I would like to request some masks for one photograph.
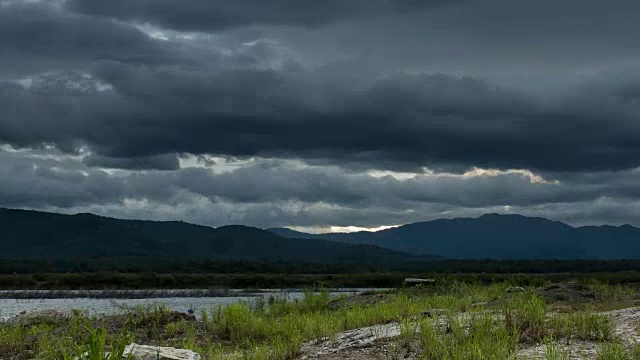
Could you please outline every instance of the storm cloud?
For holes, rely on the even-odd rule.
[[[505,1],[381,1],[277,2],[245,0],[236,2],[116,0],[0,1],[0,146],[1,205],[70,212],[89,211],[124,217],[175,218],[212,225],[235,222],[264,226],[332,227],[393,225],[430,218],[472,215],[490,211],[504,211],[550,217],[578,224],[631,221],[640,191],[637,180],[640,163],[640,74],[637,32],[633,30],[640,7],[636,2],[619,0],[615,6],[593,1],[568,1],[551,8],[548,1],[517,4]]]
[[[284,25],[314,27],[334,22],[356,18],[381,16],[387,13],[419,11],[426,8],[464,0],[425,0],[421,1],[411,0],[329,0],[320,2],[309,0],[290,0],[274,2],[255,0],[222,1],[190,0],[185,1],[169,0],[156,1],[148,0],[117,0],[106,2],[98,0],[70,0],[67,5],[71,11],[97,16],[151,23],[164,27],[186,31],[214,31],[253,25]]]
[[[101,155],[113,158],[156,157],[176,153],[295,158],[359,165],[375,169],[418,170],[424,167],[465,170],[475,167],[545,171],[589,171],[630,169],[640,165],[640,127],[635,119],[640,105],[634,83],[607,83],[607,87],[585,86],[575,90],[578,95],[558,94],[557,99],[545,100],[471,78],[439,74],[391,76],[356,88],[347,84],[335,87],[312,83],[310,73],[269,69],[177,70],[170,68],[145,68],[113,62],[99,64],[92,76],[110,88],[104,90],[88,89],[68,91],[69,80],[40,87],[25,88],[9,83],[4,83],[1,101],[6,112],[0,125],[0,138],[13,145],[21,146],[51,143],[65,149],[84,145]]]

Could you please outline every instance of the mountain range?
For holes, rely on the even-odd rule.
[[[486,214],[477,218],[442,219],[405,225],[375,232],[310,234],[285,228],[260,229],[241,225],[232,225],[215,228],[174,221],[123,220],[90,214],[67,215],[27,210],[0,209],[0,259],[22,259],[31,258],[68,259],[92,257],[149,257],[181,259],[240,260],[294,262],[383,264],[426,261],[440,258],[467,259],[640,259],[640,229],[632,226],[590,226],[576,227],[542,218],[513,215]]]
[[[234,260],[335,263],[343,262],[356,263],[397,263],[418,257],[370,245],[351,244],[320,240],[286,238],[258,228],[236,225],[224,226],[215,228],[174,221],[165,222],[117,219],[88,214],[67,215],[26,210],[0,209],[0,259],[72,259],[92,257],[110,258],[121,257],[147,257],[203,260]]]
[[[476,218],[437,219],[433,221],[414,223],[375,232],[364,231],[349,233],[310,234],[296,231],[286,228],[272,228],[267,230],[284,237],[303,239],[326,240],[352,244],[368,244],[417,255],[427,254],[456,259],[640,259],[640,229],[629,225],[617,226],[591,226],[573,227],[564,223],[537,217],[529,217],[518,215],[487,214]]]

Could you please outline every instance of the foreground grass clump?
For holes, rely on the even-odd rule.
[[[425,320],[420,323],[420,338],[425,358],[437,360],[490,359],[509,359],[514,357],[518,342],[518,333],[504,325],[496,325],[494,318],[488,314],[474,314],[466,321],[460,320],[456,315],[448,315],[447,326],[443,328],[434,320]]]
[[[579,340],[592,341],[609,341],[613,340],[614,334],[614,325],[612,319],[605,315],[596,313],[590,308],[585,311],[566,314],[559,314],[551,317],[549,322],[550,324],[550,330],[554,336],[564,338],[574,338]]]
[[[26,329],[22,327],[14,327],[0,326],[0,353],[13,353],[18,352],[23,349],[23,343],[26,336],[30,333],[37,333],[47,329],[37,329],[39,328]]]
[[[545,360],[570,360],[570,351],[560,348],[553,337],[548,337],[544,339],[545,349]]]
[[[546,313],[546,306],[543,300],[536,296],[531,291],[524,294],[516,294],[503,301],[501,313],[490,312],[476,307],[464,313],[455,312],[454,308],[450,308],[444,319],[439,318],[421,320],[420,325],[420,340],[425,359],[445,360],[482,359],[515,359],[519,343],[542,339],[546,333],[545,321]]]
[[[66,336],[56,336],[46,333],[41,334],[38,340],[38,350],[39,358],[48,359],[70,359],[91,360],[122,359],[124,350],[126,345],[133,341],[133,336],[125,330],[118,334],[109,335],[104,326],[100,327],[96,327],[89,319],[81,317],[76,317],[66,324],[67,327]]]
[[[506,301],[503,307],[503,313],[505,321],[505,326],[519,334],[519,340],[523,342],[530,341],[540,341],[546,336],[547,332],[545,321],[546,321],[546,304],[541,298],[531,293],[514,295]]]
[[[521,345],[544,344],[547,359],[567,359],[568,354],[557,346],[558,342],[568,343],[574,340],[596,341],[603,343],[598,356],[602,359],[616,359],[620,352],[628,359],[638,358],[638,350],[616,346],[612,320],[589,307],[585,310],[556,314],[552,304],[547,304],[534,288],[528,287],[521,293],[506,293],[511,283],[498,283],[487,286],[452,282],[441,286],[413,289],[401,289],[383,294],[365,294],[366,301],[337,301],[326,292],[307,292],[301,300],[293,301],[273,297],[251,302],[239,302],[228,306],[201,310],[199,322],[185,314],[178,314],[163,305],[125,309],[127,314],[100,319],[77,316],[63,324],[38,324],[26,327],[0,324],[0,353],[18,359],[105,359],[104,351],[111,351],[113,359],[120,359],[125,345],[132,342],[191,349],[201,354],[203,359],[254,359],[287,360],[295,358],[305,342],[317,339],[334,339],[338,333],[357,328],[392,322],[399,322],[400,336],[390,341],[389,348],[416,351],[424,358],[438,360],[489,359],[504,360],[515,359]],[[622,288],[609,291],[611,298],[622,297],[628,290]],[[437,308],[436,316],[424,317],[423,312]]]
[[[613,342],[615,343],[603,343],[599,349],[596,360],[635,360],[640,359],[640,345],[636,345],[630,348],[626,348],[622,344]]]

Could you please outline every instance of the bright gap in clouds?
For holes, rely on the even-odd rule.
[[[559,184],[559,180],[550,180],[546,179],[540,175],[536,174],[529,170],[523,169],[510,169],[506,170],[486,169],[475,167],[461,174],[450,173],[446,172],[436,172],[427,168],[423,168],[423,173],[414,173],[402,172],[375,170],[368,171],[367,174],[373,177],[380,178],[388,176],[392,177],[398,180],[407,180],[419,177],[433,178],[440,177],[469,179],[476,177],[496,177],[511,174],[517,174],[528,179],[531,183],[546,184]]]
[[[330,232],[341,232],[345,233],[363,231],[369,231],[374,232],[388,229],[397,227],[402,225],[395,225],[393,226],[382,226],[370,228],[353,226],[342,227],[340,226],[331,226],[330,228]]]
[[[318,227],[288,227],[293,230],[312,234],[333,233],[350,233],[354,232],[365,231],[374,232],[384,230],[401,226],[402,225],[395,225],[391,226],[383,226],[375,227],[367,228],[369,227],[346,226],[340,226]]]

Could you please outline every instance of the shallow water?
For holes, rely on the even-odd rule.
[[[0,320],[6,320],[24,311],[29,312],[48,309],[67,310],[81,310],[91,315],[107,315],[120,313],[129,308],[134,308],[138,306],[147,306],[155,304],[164,304],[173,310],[184,312],[190,309],[194,310],[197,316],[201,310],[211,310],[240,301],[252,302],[259,298],[267,298],[271,296],[275,296],[280,298],[285,297],[290,300],[301,299],[305,296],[302,291],[290,291],[278,290],[255,293],[244,293],[232,296],[204,297],[171,297],[138,299],[106,298],[71,298],[49,299],[0,299]],[[336,296],[343,294],[352,295],[371,289],[335,289],[329,294]]]

